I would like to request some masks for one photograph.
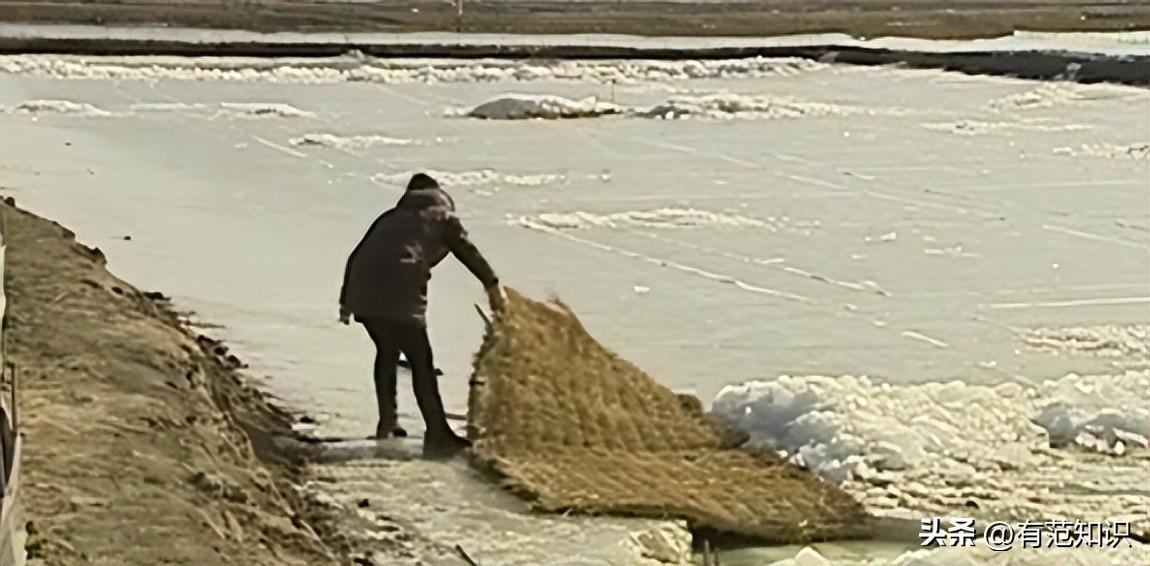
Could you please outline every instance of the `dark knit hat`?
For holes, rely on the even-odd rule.
[[[406,188],[407,191],[439,188],[439,184],[435,179],[424,173],[416,173],[410,180]]]

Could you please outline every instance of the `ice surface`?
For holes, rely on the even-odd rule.
[[[147,103],[137,103],[130,106],[131,111],[154,112],[178,112],[199,111],[207,109],[207,105],[196,103],[192,104],[179,102],[151,102]]]
[[[1054,565],[1065,566],[1095,566],[1101,564],[1116,566],[1140,566],[1150,562],[1150,549],[1146,545],[1127,541],[1114,548],[1021,548],[1021,543],[1016,541],[1012,546],[1021,550],[1014,552],[996,552],[983,545],[967,549],[951,548],[936,550],[920,550],[907,553],[895,559],[889,566],[973,566],[977,565],[1044,566]]]
[[[411,558],[409,564],[458,564],[454,545],[458,544],[483,564],[578,566],[607,564],[659,566],[653,556],[671,559],[690,546],[691,536],[680,522],[621,518],[593,518],[528,512],[526,503],[508,493],[492,489],[487,479],[473,470],[463,459],[450,462],[421,460],[416,445],[410,458],[358,458],[346,463],[317,464],[310,469],[316,479],[303,488],[308,497],[327,507],[356,537],[385,543],[397,553]],[[367,452],[381,452],[377,446]]]
[[[843,557],[836,557],[832,562],[810,547],[804,548],[793,558],[771,562],[769,566],[819,566],[833,564],[837,566],[976,566],[980,565],[1001,566],[1095,566],[1101,564],[1112,566],[1142,566],[1150,561],[1150,547],[1127,540],[1112,548],[1056,547],[1021,548],[1021,542],[1016,540],[1012,545],[1016,552],[998,552],[991,550],[980,541],[974,547],[960,548],[923,549],[908,551],[892,558],[880,559],[866,559]]]
[[[623,109],[613,104],[603,103],[592,97],[576,101],[559,96],[541,95],[507,94],[485,102],[466,112],[469,117],[496,120],[545,119],[564,119],[594,117],[621,113]]]

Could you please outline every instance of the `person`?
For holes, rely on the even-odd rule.
[[[426,427],[425,447],[463,449],[470,443],[450,429],[439,392],[433,355],[427,331],[428,284],[432,271],[450,252],[483,284],[493,310],[502,308],[504,297],[497,277],[487,261],[470,240],[455,212],[454,202],[432,177],[420,172],[412,177],[397,204],[376,219],[348,258],[340,295],[340,322],[348,325],[351,318],[363,325],[375,346],[374,379],[379,418],[374,437],[406,436],[406,432],[397,424],[396,401],[396,375],[400,352],[404,355],[411,370],[414,393]]]

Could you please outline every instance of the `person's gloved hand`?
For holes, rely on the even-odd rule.
[[[506,304],[506,294],[501,285],[494,285],[485,289],[489,300],[490,307],[493,312],[502,311]]]
[[[349,325],[351,313],[346,308],[341,305],[339,311],[339,322],[345,325]]]

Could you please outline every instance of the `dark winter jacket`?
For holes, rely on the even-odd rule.
[[[455,212],[454,203],[447,193],[437,186],[406,191],[395,207],[385,212],[374,222],[348,259],[340,296],[340,305],[359,319],[376,318],[404,321],[425,325],[429,277],[432,269],[449,253],[455,255],[486,288],[497,285],[498,279],[488,263],[469,239]]]

